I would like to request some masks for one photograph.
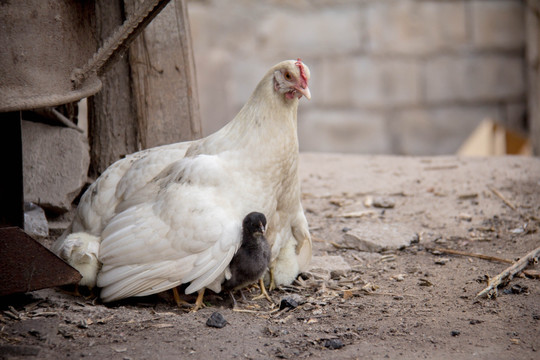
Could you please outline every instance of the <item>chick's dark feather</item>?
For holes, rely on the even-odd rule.
[[[270,260],[271,253],[269,245],[264,235],[266,224],[266,218],[263,213],[253,212],[245,217],[243,221],[243,233],[242,242],[240,247],[229,264],[229,268],[232,276],[222,284],[223,289],[227,291],[237,290],[256,282],[264,273],[268,267]]]

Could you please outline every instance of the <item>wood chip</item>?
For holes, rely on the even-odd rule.
[[[428,280],[424,278],[420,278],[422,279],[419,279],[419,285],[422,286],[433,286],[433,283],[432,283]]]
[[[459,166],[455,165],[444,165],[440,166],[429,166],[424,168],[424,170],[433,171],[442,170],[446,170],[455,169]]]
[[[343,293],[343,299],[346,300],[352,298],[354,296],[351,290],[344,290]]]
[[[345,213],[340,215],[340,217],[349,218],[363,218],[361,217],[376,215],[377,213],[376,211],[370,210],[366,210],[364,211],[360,211]]]
[[[46,311],[34,311],[29,313],[28,312],[28,316],[33,318],[34,317],[51,317],[60,315],[56,312]]]
[[[458,196],[458,199],[462,200],[473,199],[478,197],[478,194],[476,193],[472,193],[470,194],[463,194]]]
[[[114,315],[111,315],[111,316],[104,318],[98,319],[96,322],[99,324],[106,324],[106,323],[114,318]]]
[[[16,320],[20,320],[20,318],[18,314],[14,313],[13,313],[10,311],[4,311],[2,312],[10,318]]]
[[[332,199],[328,202],[331,204],[338,207],[343,207],[344,203],[344,200],[342,199]]]
[[[170,328],[175,326],[173,324],[163,323],[159,323],[161,324],[156,324],[152,325],[152,327],[159,328]]]
[[[530,269],[532,270],[524,270],[523,273],[526,276],[530,278],[539,279],[540,279],[540,271]]]
[[[35,309],[38,305],[44,301],[45,300],[39,300],[39,301],[29,304],[24,307],[25,312],[29,312]]]

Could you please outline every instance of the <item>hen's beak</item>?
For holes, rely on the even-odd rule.
[[[295,86],[295,90],[297,91],[304,96],[309,100],[311,99],[311,94],[308,86],[306,84],[306,87],[304,88],[301,86]]]

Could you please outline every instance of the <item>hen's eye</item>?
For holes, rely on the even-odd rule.
[[[291,74],[288,72],[286,72],[285,75],[284,74],[286,80],[290,81],[292,78]]]

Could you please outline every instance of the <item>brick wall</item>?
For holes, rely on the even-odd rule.
[[[525,12],[522,0],[296,0],[229,1],[207,0],[190,0],[189,5],[204,133],[208,134],[220,128],[234,116],[268,68],[281,60],[301,57],[311,70],[310,88],[313,96],[311,101],[302,100],[299,115],[300,150],[423,155],[454,153],[474,127],[487,116],[514,128],[522,128],[526,109],[525,40]]]

